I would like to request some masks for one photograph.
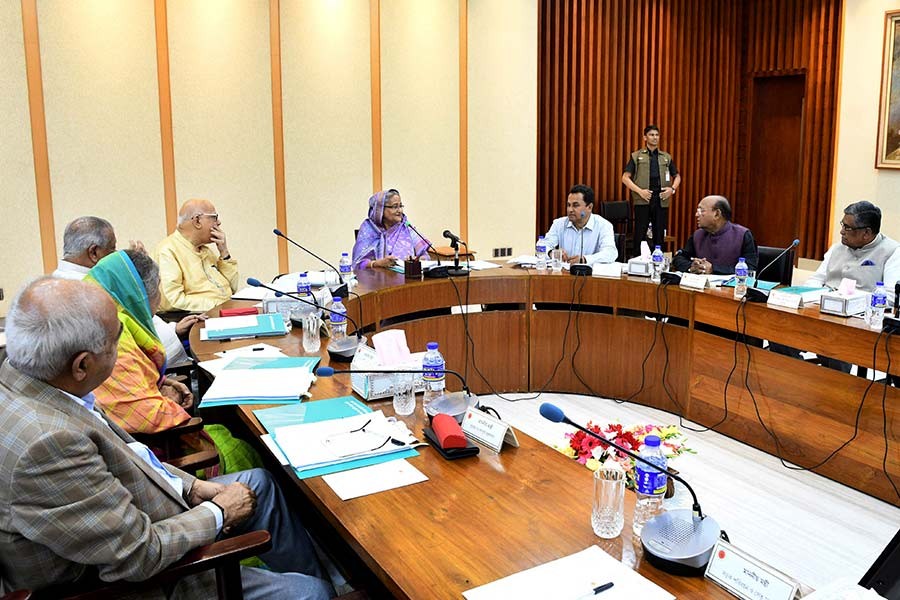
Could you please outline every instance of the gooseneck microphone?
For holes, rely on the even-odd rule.
[[[703,514],[695,492],[683,478],[668,471],[667,476],[683,484],[692,496],[693,502],[692,509],[678,509],[665,512],[649,520],[644,526],[641,532],[641,541],[651,563],[661,569],[674,574],[698,574],[706,566],[719,536],[724,535],[713,518]],[[659,471],[658,467],[637,454],[570,420],[560,408],[550,403],[542,403],[539,410],[542,417],[556,423],[565,423],[597,439],[603,444],[614,447],[626,455]]]
[[[800,240],[796,239],[787,247],[773,260],[757,273],[752,287],[747,288],[746,296],[747,302],[767,302],[769,294],[768,290],[757,289],[757,285],[760,279],[761,274],[775,264],[788,252],[800,244]]]
[[[464,241],[463,241],[457,236],[450,231],[445,229],[442,234],[444,238],[448,239],[451,243],[451,245],[457,245],[461,243],[464,245],[466,245]]]
[[[454,234],[449,230],[443,230],[443,237],[447,239],[451,242],[451,247],[455,250],[454,263],[454,267],[447,270],[450,277],[456,276],[467,276],[470,272],[466,269],[461,269],[459,266],[459,244],[465,245],[468,249],[467,243]]]
[[[445,278],[449,276],[448,267],[440,265],[440,255],[430,241],[421,234],[411,223],[407,221],[406,225],[421,238],[434,253],[437,258],[437,266],[427,270],[423,270],[424,277],[429,278]]]
[[[258,279],[250,277],[246,280],[247,284],[253,287],[260,287],[274,292],[277,297],[285,296],[298,301],[333,314],[341,315],[354,325],[357,342],[355,345],[329,343],[328,351],[332,359],[338,362],[348,362],[355,355],[356,349],[359,345],[365,343],[366,339],[362,332],[358,323],[346,313],[339,313],[327,307],[321,306],[316,302],[310,301],[294,293],[282,291],[262,283]]]
[[[578,276],[588,276],[592,274],[592,268],[588,265],[583,253],[584,249],[584,230],[587,223],[585,223],[580,230],[580,249],[579,253],[582,262],[571,265],[569,271],[571,275]],[[584,220],[586,213],[582,210],[579,217]]]
[[[340,271],[323,258],[298,243],[284,234],[280,229],[274,227],[273,232],[275,235],[284,239],[318,260],[330,268],[336,273],[337,273],[340,281]],[[340,282],[338,286],[332,291],[336,295],[345,298],[347,297],[348,287],[346,282]]]

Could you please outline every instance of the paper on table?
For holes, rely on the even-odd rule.
[[[218,317],[208,318],[205,323],[205,328],[211,331],[217,331],[221,330],[253,327],[258,324],[257,315],[244,315],[242,316]]]
[[[407,343],[405,331],[401,329],[395,329],[391,330],[385,330],[372,336],[372,342],[375,348],[379,364],[390,367],[409,361],[411,354]]]
[[[204,396],[203,401],[207,403],[211,402],[233,400],[284,400],[299,401],[300,397],[307,393],[314,379],[308,368],[280,369],[277,377],[273,377],[270,370],[262,369],[222,369]]]
[[[533,255],[519,255],[519,256],[512,258],[507,261],[508,264],[515,264],[521,266],[532,266],[536,265],[536,257]]]
[[[393,460],[388,462],[343,472],[323,476],[323,479],[342,500],[346,500],[426,481],[428,477],[405,460]]]
[[[864,588],[854,580],[848,577],[844,577],[828,584],[810,594],[803,596],[804,600],[881,600],[882,598],[878,593],[873,590]]]
[[[598,597],[604,600],[632,600],[637,597],[646,600],[674,600],[674,596],[609,555],[597,546],[591,546],[584,550],[467,591],[462,594],[468,600],[489,600],[515,598],[519,600],[528,599],[542,600],[548,598],[575,599],[587,594],[594,588],[611,581],[615,585]]]
[[[497,268],[501,268],[499,264],[483,260],[472,260],[465,264],[470,269],[476,271],[483,270],[487,270]]]
[[[260,436],[260,438],[274,456],[279,462],[280,465],[287,466],[289,463],[283,452],[275,441],[272,435],[267,433]]]

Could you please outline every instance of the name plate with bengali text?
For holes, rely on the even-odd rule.
[[[704,575],[740,599],[747,600],[792,600],[798,596],[800,584],[787,576],[728,543],[720,539],[715,546]]]
[[[789,308],[800,309],[803,298],[801,294],[797,294],[780,292],[776,290],[772,290],[769,295],[767,303],[771,305]]]
[[[462,429],[467,437],[499,453],[504,443],[508,444],[514,447],[518,447],[519,443],[511,426],[487,413],[477,409],[469,408],[463,418]]]
[[[706,288],[708,284],[708,278],[704,275],[685,272],[682,276],[679,286],[693,289],[702,290]]]

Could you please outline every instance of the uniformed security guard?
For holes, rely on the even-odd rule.
[[[640,254],[640,242],[646,238],[648,224],[652,224],[652,237],[651,248],[656,245],[663,245],[667,221],[668,208],[672,197],[681,183],[681,177],[673,163],[671,155],[659,149],[660,132],[658,127],[652,124],[644,127],[643,134],[645,147],[632,153],[622,177],[623,184],[630,190],[634,205],[635,224],[634,247],[635,256]]]

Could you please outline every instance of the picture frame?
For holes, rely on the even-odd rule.
[[[885,12],[885,24],[883,57],[876,161],[875,168],[892,169],[900,169],[900,10]]]

